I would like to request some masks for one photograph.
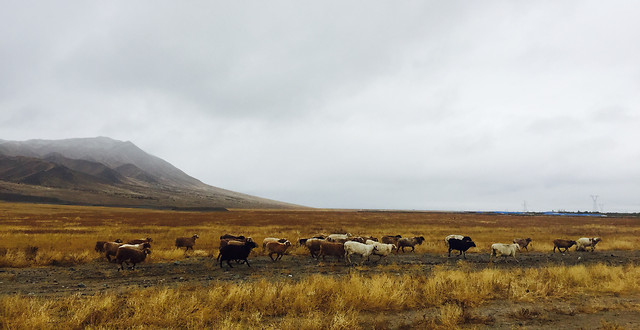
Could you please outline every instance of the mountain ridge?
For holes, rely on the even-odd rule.
[[[0,200],[19,200],[23,196],[25,201],[40,200],[52,200],[70,204],[110,205],[140,207],[185,209],[234,208],[303,208],[302,206],[261,198],[208,185],[190,176],[161,158],[152,155],[139,148],[130,141],[120,141],[105,137],[56,140],[44,140],[10,141],[0,139]]]

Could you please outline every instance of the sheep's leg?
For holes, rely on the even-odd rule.
[[[513,255],[514,261],[515,259],[517,263],[518,262],[519,264],[519,262],[516,257],[515,252]]]
[[[232,260],[228,259],[230,260],[227,260],[227,263],[230,268],[233,268],[230,262]]]
[[[249,260],[245,258],[244,261],[247,265],[249,267],[251,267],[248,261]]]
[[[451,250],[452,250],[449,246],[448,252],[448,256],[451,257]]]
[[[273,254],[274,253],[269,253],[269,258],[270,256],[271,260],[275,262],[275,261],[272,256]],[[277,258],[276,259],[277,261]]]
[[[466,252],[464,251],[462,251],[463,258],[466,259]]]

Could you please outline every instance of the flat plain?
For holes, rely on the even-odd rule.
[[[0,202],[0,326],[4,328],[102,327],[259,328],[514,328],[543,328],[563,326],[570,328],[621,328],[640,327],[640,265],[639,241],[640,221],[637,217],[585,217],[472,213],[335,210],[231,210],[227,212],[185,212],[156,210],[11,203]],[[354,266],[330,257],[319,261],[311,258],[304,247],[293,247],[281,261],[273,262],[258,247],[249,258],[251,266],[233,263],[234,268],[216,263],[219,236],[226,233],[249,236],[259,243],[266,237],[284,237],[292,241],[312,235],[347,232],[358,235],[379,237],[383,235],[423,236],[426,241],[413,252],[393,254],[380,260],[373,256],[370,261],[356,259]],[[134,271],[121,271],[93,249],[97,240],[129,239],[152,237],[152,255]],[[517,256],[518,262],[510,258],[489,262],[489,246],[496,242],[507,243],[517,237],[532,237],[531,247]],[[594,252],[553,253],[552,240],[558,238],[576,239],[582,237],[603,237]],[[469,250],[466,260],[454,254],[449,258],[443,240],[448,234],[464,234],[472,237],[478,247]],[[199,234],[194,251],[185,252],[174,247],[175,237]]]

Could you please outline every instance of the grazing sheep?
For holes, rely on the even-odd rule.
[[[152,239],[149,237],[142,239],[135,239],[127,242],[127,244],[135,244],[148,243],[152,242]]]
[[[108,242],[106,241],[97,241],[95,247],[95,251],[100,253],[104,253],[105,252],[104,248],[104,244]],[[118,243],[122,243],[123,242],[121,239],[117,239],[112,242]]]
[[[589,238],[583,237],[577,240],[576,241],[576,251],[586,251],[586,248],[590,247],[591,248],[591,252],[593,252],[597,243],[601,241],[600,237]]]
[[[320,253],[321,246],[321,242],[324,242],[324,239],[320,239],[313,238],[306,240],[305,245],[305,246],[309,251],[312,258],[318,258]]]
[[[556,239],[552,242],[554,243],[553,253],[554,251],[554,254],[557,247],[558,251],[563,253],[568,252],[568,249],[572,246],[576,244],[576,241],[563,239]],[[560,250],[564,247],[564,251]]]
[[[326,241],[331,242],[339,243],[343,243],[347,241],[351,236],[352,238],[352,234],[348,233],[344,234],[331,234],[327,236]]]
[[[263,240],[262,247],[263,253],[266,249],[266,247],[267,243],[271,242],[275,242],[284,243],[289,240],[282,238],[278,238],[268,237]]]
[[[193,251],[193,246],[195,245],[195,241],[200,237],[196,234],[195,234],[191,237],[180,237],[176,238],[175,244],[176,248],[186,247],[185,252],[192,248]]]
[[[373,254],[376,249],[376,245],[369,245],[362,243],[354,241],[348,241],[344,243],[344,248],[347,261],[351,264],[352,262],[349,256],[356,254],[361,256],[364,261],[366,257],[368,262],[371,254]]]
[[[232,260],[242,260],[250,267],[247,257],[248,257],[252,249],[257,247],[256,243],[252,241],[247,241],[240,245],[234,245],[230,244],[225,246],[220,249],[220,253],[218,258],[220,259],[220,267],[223,268],[222,264],[225,260],[229,267],[233,268],[230,262]]]
[[[320,251],[318,259],[321,255],[324,261],[326,256],[334,256],[338,258],[338,259],[342,259],[345,255],[345,251],[343,243],[337,243],[326,241],[320,241]]]
[[[531,241],[532,241],[531,238],[515,238],[513,241],[513,243],[517,243],[520,247],[527,250],[528,252],[528,248],[527,248]]]
[[[123,263],[129,264],[130,263],[132,264],[131,269],[132,271],[134,269],[136,264],[144,261],[147,255],[151,254],[151,250],[147,248],[142,249],[142,250],[134,248],[128,247],[122,247],[118,248],[115,260],[120,266],[117,271],[123,270]]]
[[[411,252],[414,252],[415,248],[415,245],[420,245],[425,241],[424,237],[420,236],[421,237],[403,238],[399,238],[398,241],[398,245],[397,243],[398,250],[402,249],[403,254],[405,252],[404,248],[406,247],[410,247],[412,248]]]
[[[500,243],[496,243],[491,245],[491,250],[490,261],[491,261],[493,257],[505,256],[513,256],[514,260],[516,260],[516,262],[520,262],[516,259],[516,251],[520,251],[520,247],[517,243],[509,244]]]
[[[392,235],[386,235],[381,238],[381,242],[387,244],[395,244],[397,247],[398,240],[403,237],[400,235],[390,236]]]
[[[381,243],[369,239],[365,243],[369,245],[374,245],[376,248],[373,253],[375,255],[379,256],[379,257],[378,261],[392,253],[395,250],[397,250],[397,246],[393,244],[389,244]]]
[[[115,257],[118,249],[123,243],[110,242],[106,242],[103,246],[103,249],[105,253],[105,256],[109,262],[112,262],[111,256]]]
[[[286,251],[291,245],[291,243],[287,240],[286,239],[284,243],[282,243],[277,241],[267,242],[266,246],[267,252],[272,261],[276,261],[282,258]],[[273,254],[277,255],[275,259],[273,258]]]
[[[449,238],[446,242],[448,249],[448,256],[451,257],[451,250],[455,250],[459,251],[459,256],[462,255],[465,260],[466,258],[466,251],[472,247],[476,247],[475,243],[468,236],[464,236],[463,239]]]

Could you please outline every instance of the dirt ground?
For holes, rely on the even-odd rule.
[[[215,281],[231,281],[238,282],[265,279],[285,279],[296,280],[314,274],[330,276],[344,276],[354,271],[364,275],[380,273],[427,274],[436,266],[458,268],[463,262],[470,270],[480,270],[493,267],[501,269],[542,267],[552,265],[569,265],[602,263],[610,265],[640,264],[640,251],[598,251],[592,252],[546,253],[538,252],[525,252],[518,255],[518,262],[511,257],[499,259],[490,264],[488,254],[468,253],[466,261],[457,256],[448,257],[446,253],[440,254],[402,253],[390,256],[377,262],[375,255],[369,263],[353,257],[359,265],[348,265],[329,256],[326,261],[318,261],[308,256],[296,255],[286,255],[280,261],[272,262],[268,256],[249,257],[251,267],[233,262],[231,269],[224,263],[222,269],[213,257],[191,257],[172,262],[148,262],[137,265],[136,270],[117,271],[118,266],[97,256],[95,261],[85,264],[66,267],[0,268],[0,294],[17,294],[52,297],[74,294],[81,295],[93,295],[99,292],[122,292],[135,288],[162,286],[174,287],[183,286],[206,286]],[[610,322],[629,328],[640,328],[640,313],[622,309],[614,309],[581,314],[578,309],[585,304],[578,299],[573,300],[569,298],[551,312],[547,310],[542,312],[532,307],[528,310],[522,305],[514,306],[508,302],[492,301],[474,310],[473,314],[492,318],[491,328],[510,328],[524,326],[528,328],[544,328],[562,326],[570,328],[598,328],[603,321]],[[416,324],[416,320],[436,310],[403,312],[388,316],[391,325]],[[610,300],[612,305],[630,305],[637,306],[640,302],[640,296],[612,297],[601,297]],[[513,314],[514,309],[525,316],[523,321],[508,315],[508,311]]]

